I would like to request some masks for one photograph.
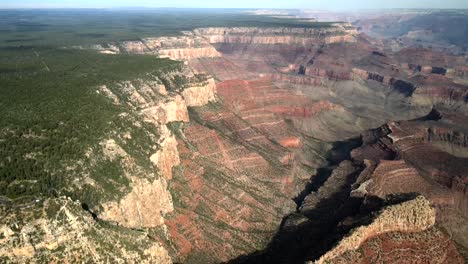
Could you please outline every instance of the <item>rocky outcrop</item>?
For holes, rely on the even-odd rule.
[[[296,137],[288,137],[280,140],[279,142],[283,147],[290,148],[297,148],[301,147],[302,143],[300,138]]]
[[[383,199],[388,195],[394,194],[418,192],[426,197],[432,204],[437,205],[454,206],[454,198],[448,190],[432,184],[419,174],[417,170],[403,160],[396,160],[394,161],[380,161],[370,176],[368,176],[368,180],[362,183],[359,189],[360,192],[364,192],[367,195],[376,196]]]
[[[331,262],[336,264],[359,263],[413,263],[417,262],[430,263],[453,263],[460,264],[465,263],[456,246],[445,233],[435,227],[416,233],[396,232],[389,232],[381,235],[375,236],[363,242],[359,248],[355,250],[350,250],[334,258]]]
[[[173,211],[173,206],[171,196],[167,189],[167,182],[165,178],[153,179],[141,179],[134,176],[131,180],[132,189],[130,193],[123,197],[119,202],[107,203],[103,205],[103,213],[99,215],[100,219],[116,222],[125,227],[136,228],[146,227],[151,228],[157,227],[164,224],[164,215]]]
[[[428,76],[416,76],[411,79],[412,83],[417,83],[418,87],[415,92],[415,101],[419,103],[423,103],[439,105],[444,105],[448,107],[460,107],[466,109],[466,102],[468,102],[468,85],[462,83],[458,83],[446,76],[432,74]]]
[[[118,262],[165,263],[172,263],[167,250],[158,242],[151,239],[143,232],[104,227],[93,219],[92,215],[83,209],[81,204],[77,201],[72,201],[64,197],[41,200],[33,200],[23,204],[16,202],[9,207],[0,206],[1,219],[0,224],[0,259],[7,262],[18,263],[41,262],[53,263],[68,262],[86,262],[99,263]]]
[[[453,133],[444,128],[446,122],[451,123],[458,119],[455,117],[443,117],[439,122],[434,124],[428,128],[426,123],[416,122],[410,122],[394,123],[389,126],[392,132],[389,136],[392,140],[396,148],[406,160],[410,163],[424,176],[438,183],[446,188],[444,193],[451,189],[456,192],[451,192],[450,199],[444,199],[452,202],[448,203],[462,205],[466,199],[461,197],[466,196],[465,189],[463,185],[467,178],[466,171],[468,169],[463,150],[459,150],[464,144],[460,142],[464,138],[453,137],[445,138],[444,135]],[[437,184],[432,184],[431,193],[426,193],[430,198],[432,193],[437,193],[436,189],[440,189]],[[424,188],[422,184],[417,184],[414,190],[419,192],[424,193]],[[459,213],[466,215],[467,209],[461,207]],[[453,188],[455,186],[459,187]]]
[[[365,80],[370,80],[378,82],[391,87],[397,91],[401,93],[406,96],[411,96],[416,89],[415,85],[410,82],[392,77],[393,76],[385,76],[375,72],[370,72],[362,69],[354,68],[352,69],[353,73],[361,78]]]
[[[399,51],[395,54],[397,59],[403,62],[402,64],[403,68],[409,68],[416,71],[423,72],[426,74],[441,74],[443,69],[447,70],[455,68],[462,68],[466,62],[462,56],[457,56],[447,52],[441,52],[433,49],[425,48],[421,48],[411,47],[409,48],[405,48]]]
[[[176,95],[173,97],[169,97],[162,102],[160,102],[154,106],[152,106],[145,108],[141,111],[142,115],[145,117],[145,121],[150,122],[157,124],[162,124],[164,125],[170,122],[181,121],[186,122],[189,120],[186,102],[181,95]]]
[[[186,102],[187,106],[202,106],[216,100],[215,96],[216,94],[216,86],[215,82],[213,78],[209,78],[207,81],[198,85],[192,85],[192,84],[188,87],[184,88],[181,93]]]
[[[139,113],[145,123],[151,124],[159,136],[158,142],[153,142],[157,147],[157,151],[148,157],[151,162],[158,170],[159,174],[153,173],[142,178],[135,175],[142,171],[135,162],[113,139],[102,144],[105,153],[109,160],[119,159],[123,161],[125,174],[130,181],[130,192],[118,201],[108,202],[102,205],[103,209],[99,216],[102,219],[118,223],[123,226],[134,228],[139,228],[143,227],[152,228],[164,225],[164,217],[173,211],[173,205],[171,196],[167,188],[168,183],[172,178],[172,169],[180,164],[178,144],[173,131],[168,130],[167,125],[172,122],[189,122],[187,106],[201,106],[215,100],[216,86],[212,77],[200,82],[188,82],[176,92],[169,92],[161,83],[161,77],[154,81],[145,81],[137,80],[116,85],[114,92],[106,87],[101,87],[101,91],[114,102],[119,104],[126,103],[133,106]]]
[[[163,126],[161,130],[162,136],[159,142],[160,149],[154,154],[150,157],[151,162],[160,170],[162,175],[168,180],[172,179],[172,168],[180,164],[179,154],[177,148],[177,142],[174,135],[171,134],[166,127]]]
[[[156,50],[160,56],[164,57],[168,57],[175,60],[185,60],[203,57],[220,57],[221,55],[215,48],[208,43],[202,38],[198,36],[194,36],[191,32],[184,32],[185,36],[173,37],[149,38],[143,40],[146,46],[147,46],[152,50]]]
[[[389,232],[393,232],[397,231],[402,232],[421,232],[433,226],[436,218],[435,211],[431,206],[429,201],[422,196],[415,197],[415,199],[385,208],[376,216],[372,223],[366,226],[362,226],[354,230],[346,237],[341,240],[337,246],[327,253],[314,263],[324,263],[333,262],[335,258],[346,253],[348,251],[356,250],[367,240],[373,237],[381,235]]]
[[[320,77],[324,78],[323,77],[327,78],[331,80],[341,80],[339,81],[346,80],[351,80],[352,76],[351,72],[344,70],[346,71],[334,70],[329,70],[318,68],[311,67],[307,67],[305,70],[304,75],[311,76]]]
[[[464,133],[456,130],[460,129],[464,131],[462,127],[454,124],[464,123],[466,118],[462,115],[440,111],[433,109],[428,115],[409,121],[392,122],[363,136],[365,144],[352,152],[353,159],[362,160],[366,163],[366,170],[359,176],[352,192],[353,197],[378,197],[383,198],[387,195],[399,193],[418,193],[423,195],[435,206],[437,213],[437,223],[441,228],[450,233],[452,239],[462,245],[466,245],[466,236],[468,228],[465,223],[466,213],[466,171],[467,171],[465,139]],[[376,238],[375,243],[380,243],[380,238]]]
[[[455,69],[449,70],[447,71],[447,75],[450,76],[454,76],[460,78],[467,78],[468,76],[468,67],[464,66],[460,66],[462,67],[456,67]]]
[[[171,196],[167,189],[167,183],[165,178],[158,176],[153,173],[143,175],[147,178],[143,178],[141,174],[144,174],[144,169],[138,166],[134,158],[126,152],[112,138],[101,143],[105,157],[110,161],[114,161],[119,160],[122,165],[123,171],[125,175],[130,181],[130,191],[118,201],[110,201],[102,204],[102,210],[99,214],[99,218],[108,221],[116,222],[123,226],[132,228],[147,227],[156,227],[164,224],[163,216],[168,213],[173,211]]]

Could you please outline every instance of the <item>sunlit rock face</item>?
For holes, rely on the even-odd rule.
[[[390,206],[382,210],[369,225],[360,227],[354,230],[335,247],[313,263],[365,263],[368,261],[374,262],[375,261],[385,263],[389,262],[410,263],[423,260],[430,262],[434,261],[438,262],[463,263],[463,258],[457,251],[455,246],[445,234],[432,227],[435,223],[435,210],[430,206],[430,202],[423,197],[420,196],[412,200],[396,205]],[[433,250],[433,243],[440,245],[437,250]],[[405,253],[403,251],[411,251],[417,248],[417,252]]]
[[[186,102],[187,106],[193,107],[202,106],[212,102],[216,101],[216,92],[217,90],[215,82],[213,78],[208,78],[205,83],[192,85],[186,88],[182,91],[182,95]]]
[[[223,28],[201,28],[177,38],[150,38],[122,44],[127,53],[150,54],[184,61],[189,82],[174,89],[176,73],[162,77],[165,84],[142,90],[127,84],[122,87],[135,108],[158,132],[157,148],[149,157],[160,175],[151,181],[134,181],[132,192],[119,202],[105,206],[108,219],[133,227],[165,226],[168,234],[164,246],[174,250],[173,261],[192,263],[202,260],[206,263],[226,262],[256,263],[260,261],[276,263],[313,261],[345,263],[373,261],[381,253],[396,256],[384,260],[444,259],[460,264],[461,257],[455,244],[467,245],[466,208],[466,132],[465,122],[467,90],[464,58],[426,49],[411,48],[395,50],[342,22],[322,28],[259,28],[253,27]],[[395,253],[420,247],[424,253],[413,254]],[[126,102],[102,90],[115,103]],[[438,250],[430,252],[430,245],[438,245]],[[406,198],[410,193],[423,195]],[[444,231],[452,233],[451,239],[445,235]],[[395,203],[393,195],[402,199]]]
[[[355,41],[355,36],[357,35],[357,31],[349,25],[343,24],[336,24],[336,25],[319,29],[307,28],[267,28],[249,27],[227,28],[201,28],[194,31],[196,35],[203,36],[210,44],[221,43],[231,43],[240,44],[244,43],[249,44],[275,44],[298,45],[305,46],[322,42],[326,44],[341,42],[351,42]]]
[[[376,236],[393,231],[410,232],[417,232],[426,230],[435,224],[435,210],[430,206],[430,202],[423,197],[420,196],[410,201],[383,209],[375,218],[369,226],[362,226],[355,230],[348,236],[343,239],[338,245],[319,259],[316,263],[325,263],[351,250],[357,250],[361,245],[364,242],[370,238]]]
[[[461,61],[444,60],[448,65],[438,65],[443,58],[441,54],[427,55],[420,61],[426,68],[409,66],[407,57],[382,50],[366,37],[351,31],[333,41],[313,37],[315,33],[302,30],[241,28],[207,28],[195,30],[195,34],[212,43],[221,54],[221,58],[200,58],[189,60],[188,64],[197,72],[207,72],[218,80],[217,91],[221,101],[216,107],[195,109],[196,124],[190,124],[184,131],[186,145],[191,157],[181,163],[193,168],[184,172],[194,186],[191,191],[185,191],[182,183],[174,185],[184,202],[177,219],[187,224],[177,226],[177,220],[170,225],[180,244],[189,261],[194,252],[203,252],[211,257],[225,261],[237,254],[249,254],[255,247],[245,248],[237,251],[229,246],[229,254],[221,255],[216,251],[217,243],[206,242],[205,238],[218,232],[189,232],[188,226],[202,226],[208,224],[187,208],[200,208],[191,203],[194,197],[186,194],[191,192],[200,193],[200,201],[207,201],[212,215],[224,215],[223,221],[229,227],[222,238],[235,244],[230,229],[255,230],[246,220],[242,226],[227,220],[236,218],[223,210],[217,213],[215,199],[207,198],[212,191],[204,191],[204,182],[208,181],[207,161],[195,161],[202,157],[227,170],[223,175],[239,175],[253,173],[249,180],[262,179],[278,183],[270,192],[279,191],[286,196],[300,193],[307,177],[302,171],[305,165],[316,169],[326,163],[326,159],[320,152],[331,147],[322,141],[334,141],[360,135],[365,130],[381,126],[388,120],[401,120],[416,119],[429,113],[432,107],[426,98],[442,107],[452,108],[461,104],[464,93],[443,91],[466,91],[466,86],[458,82],[454,84],[450,72],[439,68],[454,69],[460,67]],[[384,229],[380,232],[369,231],[365,237],[374,241],[391,241],[401,234],[412,245],[428,248],[429,244],[410,242],[426,235],[441,246],[441,252],[456,263],[461,260],[455,244],[441,233],[440,228],[453,230],[454,223],[459,223],[464,210],[460,206],[463,202],[459,192],[445,186],[435,185],[414,162],[422,158],[401,159],[404,152],[393,139],[399,133],[390,124],[381,129],[382,137],[376,142],[369,136],[362,146],[352,152],[351,162],[343,162],[332,168],[331,174],[318,191],[307,196],[298,207],[306,219],[325,219],[336,201],[355,208],[355,197],[378,197],[385,200],[389,195],[418,192],[425,196],[423,208],[428,208],[430,224],[411,230],[413,222],[408,223],[407,229],[394,220],[387,221],[400,227]],[[324,229],[345,219],[343,215],[331,213],[329,223],[315,223],[322,220],[309,220],[311,228],[315,225]],[[287,254],[280,258],[270,257],[268,247],[265,254],[251,258],[271,261],[292,260]],[[286,174],[269,172],[272,161],[286,166]],[[296,245],[303,250],[298,255],[321,257],[314,253],[308,254],[306,245]],[[277,206],[277,201],[266,204],[256,198],[251,197],[268,208]],[[451,223],[439,228],[444,214]],[[252,212],[243,205],[239,211],[247,219],[245,212]],[[357,248],[353,248],[339,254],[338,260]],[[459,231],[456,240],[463,241],[464,231]],[[460,176],[455,176],[453,180],[460,189]],[[419,209],[415,207],[403,213],[411,214]],[[325,34],[335,34],[341,29],[330,30]],[[241,262],[249,261],[248,257],[233,260]],[[202,247],[191,241],[205,241]],[[408,244],[394,244],[395,250]],[[367,246],[363,239],[356,247]],[[260,185],[251,183],[248,188]],[[328,207],[323,205],[333,199]],[[352,208],[343,214],[354,212]],[[440,80],[431,83],[425,80]],[[292,168],[295,174],[287,173]],[[250,244],[247,239],[241,244]],[[309,35],[305,41],[303,34]],[[275,34],[283,36],[275,38]],[[316,243],[324,243],[311,239]]]
[[[166,248],[160,243],[149,238],[142,233],[119,229],[102,227],[90,214],[83,209],[79,201],[73,201],[69,198],[58,197],[35,202],[31,207],[18,209],[13,212],[2,207],[0,211],[3,221],[12,223],[0,226],[0,231],[3,235],[0,246],[0,256],[10,262],[21,263],[33,261],[60,262],[65,261],[103,263],[110,261],[115,262],[139,262],[143,261],[149,263],[173,263]],[[25,239],[26,236],[34,239]],[[16,221],[20,218],[22,222]]]
[[[367,133],[363,136],[365,144],[352,152],[353,159],[365,161],[366,168],[357,179],[352,195],[357,197],[376,196],[382,198],[392,194],[419,193],[425,196],[436,209],[436,226],[450,232],[453,240],[459,243],[464,243],[468,228],[462,219],[466,218],[466,182],[467,178],[465,133],[466,129],[461,123],[467,118],[463,115],[434,110],[423,117],[409,121],[392,122],[372,132]],[[390,235],[386,238],[393,239],[394,235]],[[434,230],[431,234],[439,236]],[[378,239],[371,243],[380,243]]]
[[[134,54],[150,54],[165,58],[169,58],[175,60],[186,60],[198,58],[211,58],[220,57],[220,53],[204,39],[198,36],[193,36],[193,34],[188,34],[184,36],[174,37],[146,38],[138,41],[126,41],[121,43],[121,49],[112,44],[106,45],[110,48],[101,48],[99,51],[106,54],[129,53]]]

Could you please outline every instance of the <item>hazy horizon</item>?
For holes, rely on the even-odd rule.
[[[221,8],[252,9],[310,9],[340,11],[353,10],[380,9],[468,9],[468,1],[464,0],[448,0],[444,1],[430,0],[423,0],[397,1],[392,2],[383,0],[370,0],[354,1],[334,0],[324,1],[314,0],[310,1],[298,0],[291,0],[286,3],[278,1],[268,1],[264,0],[256,1],[240,0],[233,2],[223,2],[210,0],[190,1],[183,0],[163,1],[156,1],[140,0],[130,1],[126,0],[110,1],[101,0],[97,1],[84,0],[78,1],[72,1],[68,0],[64,1],[52,0],[41,1],[29,0],[19,0],[12,3],[0,3],[0,9],[33,8],[33,9],[56,8]]]

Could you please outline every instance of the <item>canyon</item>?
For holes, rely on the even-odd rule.
[[[91,255],[92,262],[208,263],[464,263],[468,256],[468,142],[468,112],[467,57],[425,47],[404,46],[399,49],[359,30],[351,23],[315,23],[308,27],[224,27],[198,28],[176,37],[160,37],[93,45],[92,50],[110,56],[121,54],[149,55],[181,61],[178,66],[166,71],[156,71],[141,78],[97,86],[94,93],[120,109],[119,120],[125,120],[125,128],[109,134],[83,158],[118,163],[123,178],[110,180],[114,189],[108,189],[87,170],[74,181],[73,188],[101,193],[98,198],[85,203],[61,196],[31,203],[35,211],[27,212],[27,207],[16,208],[15,217],[25,219],[19,227],[2,220],[0,254],[18,262],[40,257],[47,261],[74,261],[84,254]],[[65,245],[74,236],[84,240],[77,249]],[[13,214],[0,210],[3,216],[13,218]],[[90,236],[104,238],[96,243]]]

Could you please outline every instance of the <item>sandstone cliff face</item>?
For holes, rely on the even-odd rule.
[[[156,124],[162,124],[164,125],[170,122],[183,121],[187,122],[188,120],[187,104],[183,97],[179,95],[175,95],[174,97],[170,97],[159,103],[154,106],[151,106],[143,109],[141,112],[146,118],[146,122],[152,122]]]
[[[161,130],[163,133],[159,144],[162,148],[150,157],[151,162],[157,166],[160,170],[163,176],[168,180],[172,179],[172,168],[180,164],[179,154],[177,148],[177,142],[174,135],[171,135],[167,128],[163,127]]]
[[[150,180],[135,178],[131,178],[132,182],[132,189],[130,193],[125,196],[117,203],[108,203],[103,205],[103,213],[99,215],[100,219],[116,222],[125,227],[136,228],[146,227],[150,228],[157,227],[164,224],[164,215],[173,211],[173,205],[171,196],[167,189],[167,183],[165,178],[160,178],[155,180],[151,179]]]
[[[461,66],[451,70],[448,70],[447,75],[449,76],[453,76],[458,77],[464,79],[468,77],[468,67],[465,66]]]
[[[220,53],[212,46],[202,38],[198,36],[193,36],[193,34],[189,34],[184,36],[174,37],[147,38],[140,41],[127,41],[120,43],[121,49],[117,48],[116,45],[109,44],[107,49],[100,46],[97,48],[101,53],[112,54],[122,53],[139,54],[152,54],[164,58],[169,58],[175,60],[189,60],[203,57],[210,58],[221,57]]]
[[[103,209],[98,218],[105,220],[119,223],[120,225],[133,228],[144,227],[155,227],[164,224],[163,216],[168,213],[173,211],[173,206],[170,193],[167,190],[167,184],[166,179],[152,173],[148,174],[144,174],[144,169],[137,165],[135,159],[122,149],[113,139],[102,142],[104,154],[110,161],[115,160],[120,160],[125,175],[130,181],[130,192],[121,198],[120,201],[110,201],[102,204]],[[160,167],[161,171],[164,168]]]
[[[460,71],[464,64],[460,57],[453,57],[444,54],[432,53],[428,51],[422,53],[415,50],[411,50],[399,53],[392,56],[388,56],[384,54],[381,56],[372,56],[359,62],[360,67],[353,67],[352,71],[355,77],[374,82],[379,82],[407,96],[411,96],[414,104],[421,105],[442,105],[453,108],[462,108],[466,111],[465,101],[466,102],[468,88],[463,80],[463,70]],[[408,63],[408,61],[424,63],[420,64]],[[413,51],[414,55],[409,53]]]
[[[461,205],[466,204],[466,168],[467,170],[465,151],[460,149],[464,149],[464,143],[460,144],[460,139],[463,143],[463,137],[453,137],[445,138],[444,135],[454,133],[444,128],[446,123],[451,123],[461,117],[443,117],[441,121],[428,128],[423,124],[415,122],[396,123],[390,126],[392,133],[389,135],[392,139],[397,149],[402,153],[403,157],[416,167],[420,173],[446,188],[445,192],[451,189],[453,192],[446,200],[458,205],[459,212],[466,217],[467,208]]]
[[[5,262],[18,263],[53,262],[88,262],[99,263],[118,262],[167,263],[172,263],[167,251],[161,244],[149,238],[145,233],[117,228],[105,228],[95,221],[91,215],[83,209],[80,203],[63,197],[43,200],[31,201],[25,204],[13,204],[13,209],[8,209],[2,206],[0,212],[2,218],[0,228],[0,259]]]
[[[206,82],[199,85],[191,86],[187,87],[182,91],[182,95],[186,102],[187,106],[202,106],[216,100],[215,96],[216,94],[216,86],[215,82],[213,78],[209,78]]]
[[[324,263],[333,262],[335,258],[343,254],[348,251],[356,250],[368,239],[385,233],[397,231],[406,232],[418,232],[423,231],[433,226],[436,218],[435,211],[431,206],[429,201],[422,196],[419,196],[414,199],[400,204],[391,206],[383,209],[369,225],[360,227],[352,231],[350,235],[341,240],[337,246],[327,253],[314,263]]]
[[[294,75],[286,74],[279,74],[275,73],[273,74],[269,74],[265,76],[265,77],[275,81],[289,83],[301,85],[308,85],[315,86],[322,85],[326,82],[323,79],[311,76]]]
[[[100,219],[116,222],[123,226],[135,228],[146,227],[152,228],[164,225],[164,217],[173,211],[173,205],[171,196],[167,188],[168,183],[172,178],[172,169],[180,164],[178,144],[174,134],[168,129],[167,125],[172,122],[189,122],[187,106],[201,106],[215,100],[216,86],[212,78],[208,78],[205,82],[187,83],[181,90],[180,94],[169,92],[158,80],[152,81],[137,80],[120,84],[115,87],[113,91],[106,87],[101,87],[101,91],[115,103],[120,104],[124,103],[132,105],[141,116],[144,122],[150,124],[159,136],[158,140],[152,143],[156,145],[157,151],[148,157],[160,173],[147,174],[136,178],[135,174],[141,174],[142,169],[138,167],[130,155],[111,139],[103,144],[103,148],[109,160],[121,159],[124,166],[124,172],[130,180],[130,192],[118,201],[113,201],[103,204],[103,210],[99,215]]]
[[[187,60],[199,58],[213,58],[220,57],[220,54],[214,48],[214,47],[209,46],[211,47],[191,48],[181,48],[165,49],[159,50],[159,54],[161,57],[165,57],[176,60]]]
[[[316,44],[321,42],[327,44],[341,42],[354,42],[355,40],[356,31],[352,29],[346,29],[340,26],[333,26],[335,27],[317,29],[309,28],[264,28],[248,27],[226,28],[202,28],[194,30],[194,34],[205,37],[209,43],[230,43],[269,44],[306,45]]]
[[[401,61],[408,64],[412,68],[421,71],[425,68],[425,73],[432,73],[432,70],[436,68],[442,69],[446,69],[463,67],[466,63],[466,59],[461,56],[456,56],[452,54],[448,53],[441,52],[433,49],[421,48],[413,48],[409,47],[401,50],[396,53],[396,57]]]

